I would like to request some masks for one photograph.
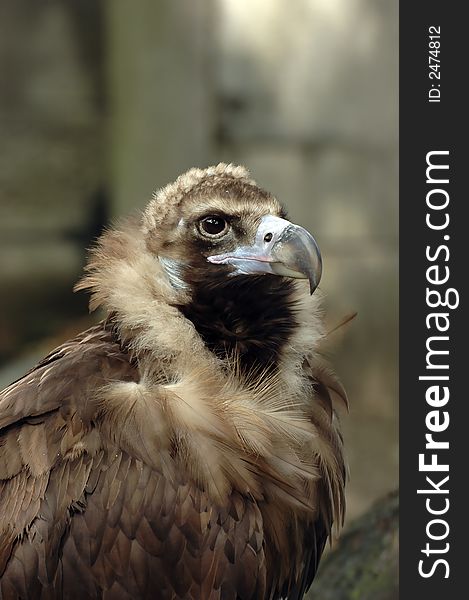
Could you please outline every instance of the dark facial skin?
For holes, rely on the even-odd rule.
[[[210,240],[196,234],[192,239],[189,252],[190,260],[181,266],[181,275],[191,291],[191,301],[178,307],[185,316],[192,321],[208,347],[218,356],[223,357],[227,355],[238,357],[243,371],[247,373],[259,369],[275,369],[283,347],[296,327],[294,304],[292,299],[293,281],[287,278],[268,274],[262,275],[246,275],[234,274],[232,266],[212,264],[205,258],[214,252],[220,252],[220,246],[232,246],[234,236],[235,244],[243,244],[252,237],[247,235],[242,226],[242,219],[237,219],[232,228],[234,235],[227,243],[220,240]]]

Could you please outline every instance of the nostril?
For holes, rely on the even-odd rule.
[[[273,234],[269,232],[270,233],[266,233],[264,237],[264,241],[266,242],[270,242],[272,240],[273,236]]]

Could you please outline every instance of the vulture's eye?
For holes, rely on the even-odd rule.
[[[199,227],[200,231],[204,236],[211,237],[219,237],[227,231],[228,227],[228,223],[224,218],[217,216],[207,216],[199,221]]]

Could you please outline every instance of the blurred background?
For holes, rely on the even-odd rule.
[[[358,318],[329,338],[327,351],[350,396],[350,414],[342,416],[351,474],[348,489],[348,523],[398,484],[397,296],[398,201],[397,196],[398,43],[397,2],[390,0],[249,0],[141,0],[132,3],[125,0],[17,0],[0,5],[0,388],[18,376],[54,346],[90,324],[86,295],[71,293],[85,261],[86,250],[107,222],[143,206],[155,188],[160,188],[188,168],[224,161],[245,164],[261,186],[273,192],[287,206],[291,219],[307,227],[317,238],[325,262],[322,288],[330,328],[354,310]]]

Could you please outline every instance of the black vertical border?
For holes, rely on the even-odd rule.
[[[469,155],[466,139],[469,135],[469,104],[466,98],[469,76],[469,25],[462,15],[464,3],[428,0],[424,2],[400,2],[400,48],[399,53],[400,75],[400,304],[400,598],[404,599],[447,600],[466,597],[468,572],[469,492],[464,484],[469,481],[469,425],[468,412],[469,396],[465,379],[469,369],[469,354],[466,350],[467,320],[467,279],[469,275],[469,227],[465,209],[469,202],[465,179],[469,169]],[[425,474],[418,472],[418,454],[425,451],[426,415],[430,409],[425,400],[425,390],[429,383],[417,380],[425,371],[426,339],[430,335],[424,319],[431,310],[426,305],[426,270],[429,264],[425,256],[426,245],[434,247],[445,242],[450,250],[448,265],[450,269],[450,279],[447,286],[458,289],[460,301],[458,309],[450,310],[449,375],[450,400],[446,408],[450,415],[450,427],[439,437],[450,442],[449,450],[439,452],[439,460],[447,459],[450,467],[449,491],[450,509],[444,516],[450,527],[448,538],[439,542],[427,539],[426,524],[433,518],[425,508],[425,496],[416,494],[425,484]],[[426,153],[433,150],[449,150],[449,186],[445,187],[450,193],[448,241],[443,241],[443,232],[432,231],[426,227],[426,197],[429,187],[426,183]],[[431,25],[441,27],[440,79],[441,103],[428,103],[428,92],[435,81],[429,80],[429,29]],[[426,570],[437,558],[445,558],[449,564],[449,578],[444,578],[445,570],[440,564],[432,577],[424,578],[418,574],[419,560],[426,559]],[[447,541],[450,546],[447,554],[433,554],[429,560],[421,551],[428,541],[435,548],[442,548]],[[436,473],[434,479],[440,480],[443,473]]]

